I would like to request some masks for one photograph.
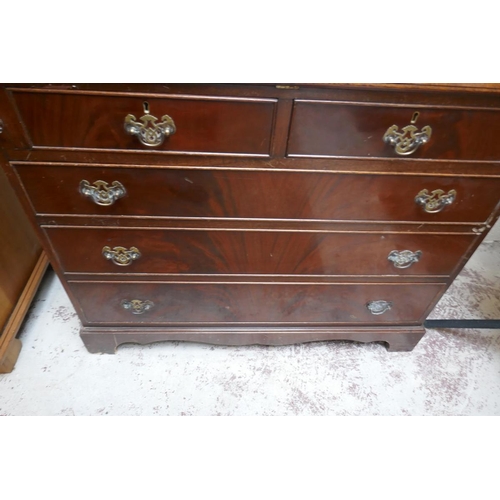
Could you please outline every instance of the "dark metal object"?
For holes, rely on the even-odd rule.
[[[427,320],[424,324],[425,328],[441,329],[442,328],[456,328],[479,329],[500,329],[500,319],[492,319],[488,320],[480,319],[433,319]]]

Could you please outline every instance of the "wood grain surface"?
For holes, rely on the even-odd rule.
[[[409,107],[376,105],[348,104],[332,102],[315,102],[299,101],[295,103],[292,117],[288,150],[289,155],[315,156],[398,157],[393,147],[383,142],[383,136],[390,126],[397,125],[400,131],[411,122],[414,112],[420,113],[415,125],[419,131],[425,126],[432,127],[432,134],[428,142],[420,146],[410,157],[427,159],[494,160],[500,159],[500,144],[497,138],[500,133],[500,109],[488,110],[420,107],[416,105]],[[406,156],[398,156],[404,160]]]
[[[35,146],[57,147],[147,150],[152,148],[140,143],[137,138],[126,134],[124,127],[125,116],[133,114],[137,122],[144,113],[144,102],[148,102],[150,113],[161,121],[162,115],[168,115],[174,120],[177,131],[156,149],[172,151],[254,154],[268,156],[270,152],[270,141],[275,109],[275,100],[245,100],[179,99],[150,97],[98,96],[67,94],[14,92],[14,99],[25,126]]]
[[[445,288],[445,284],[316,284],[291,284],[273,283],[252,284],[216,283],[212,284],[180,283],[161,284],[157,283],[139,283],[77,282],[69,281],[70,287],[81,305],[88,325],[126,325],[191,324],[208,325],[213,324],[293,324],[297,325],[314,324],[409,324],[418,325],[436,298]],[[142,314],[134,314],[122,307],[122,300],[148,300],[154,303],[152,309]],[[366,306],[367,302],[379,300],[393,302],[393,307],[382,315],[373,315]]]
[[[411,349],[423,334],[422,322],[500,215],[500,94],[495,86],[296,84],[235,85],[231,84],[43,84],[3,86],[0,102],[8,130],[0,145],[12,164],[6,169],[34,223],[41,225],[41,240],[83,323],[82,337],[91,352],[112,352],[120,342],[173,339],[219,343],[283,343],[342,338],[363,341],[388,341],[392,349]],[[148,148],[124,132],[125,115],[142,116],[145,101],[154,116],[171,115],[178,131],[157,148]],[[409,156],[399,156],[382,139],[389,126],[407,126],[417,110],[416,127],[432,126],[431,139]],[[127,194],[107,207],[98,205],[79,191],[81,181],[122,182]],[[455,200],[438,213],[427,213],[415,199],[422,190],[456,192]],[[118,267],[101,255],[103,246],[138,247],[142,256],[127,267]],[[407,269],[396,269],[387,257],[392,250],[422,251],[421,260]],[[122,307],[122,300],[152,300],[154,308],[137,316]],[[392,301],[392,309],[381,315],[372,315],[365,305],[372,300]]]
[[[4,172],[0,169],[0,234],[2,235],[0,247],[0,331],[2,331],[17,302],[40,255],[41,249],[36,236],[29,222],[5,176]]]
[[[36,272],[37,262],[42,254],[41,246],[28,218],[24,212],[2,169],[0,167],[0,373],[12,372],[21,348],[21,342],[15,339],[45,269]],[[0,165],[4,160],[0,156]],[[45,266],[47,262],[44,254]]]
[[[96,168],[65,165],[55,166],[24,166],[16,163],[16,170],[36,212],[46,214],[90,214],[98,216],[117,215],[217,218],[263,218],[309,220],[348,220],[446,222],[485,222],[498,202],[500,189],[500,177],[491,179],[444,176],[424,176],[378,175],[266,171],[224,170],[177,168]],[[82,179],[92,183],[100,179],[110,184],[118,180],[125,188],[128,194],[110,206],[99,206],[78,191]],[[457,192],[456,201],[438,213],[428,214],[414,201],[421,189],[449,191],[453,189]]]
[[[402,276],[415,275],[440,275],[448,278],[478,236],[470,235],[355,233],[278,232],[247,230],[218,230],[118,229],[110,227],[88,229],[82,228],[47,228],[45,228],[54,251],[58,256],[65,272],[80,273],[122,273],[240,275],[262,274],[283,275],[333,275],[337,276],[354,275]],[[102,250],[105,246],[130,248],[137,247],[142,256],[126,266],[120,266],[102,256]],[[422,251],[420,260],[407,269],[397,269],[387,257],[394,250]]]

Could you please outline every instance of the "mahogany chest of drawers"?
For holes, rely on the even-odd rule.
[[[8,161],[3,167],[38,232],[41,241],[82,322],[81,337],[90,352],[113,352],[122,342],[146,343],[164,340],[183,340],[224,344],[277,344],[336,339],[386,342],[390,350],[411,350],[424,334],[424,320],[499,216],[500,190],[500,86],[357,85],[174,85],[3,85],[0,95],[1,146]]]

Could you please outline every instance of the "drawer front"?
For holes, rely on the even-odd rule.
[[[36,166],[17,163],[15,167],[37,214],[84,214],[100,216],[109,215],[230,218],[268,218],[283,219],[451,222],[485,222],[500,200],[500,179],[428,176],[414,176],[257,171],[145,168],[116,168],[82,167],[69,165],[53,166]],[[443,203],[440,212],[426,213],[426,206],[414,201],[423,189],[430,195],[437,190],[442,190],[445,196],[451,191],[457,192],[452,204]],[[125,194],[107,206],[98,205],[91,195],[85,195],[80,192],[81,181],[87,181],[97,193],[107,193],[117,181],[124,187]],[[95,185],[96,181],[105,181],[105,188]]]
[[[425,107],[350,104],[331,102],[319,102],[295,101],[289,139],[288,156],[327,156],[338,157],[351,156],[358,157],[448,159],[461,160],[500,160],[500,110],[449,109]],[[407,156],[396,153],[395,146],[386,143],[383,139],[388,129],[394,125],[398,126],[398,133],[403,133],[403,127],[411,126],[415,111],[419,114],[413,126],[417,129],[415,133],[421,133],[424,127],[431,127],[431,133],[427,142],[419,145],[415,151]],[[411,140],[411,130],[402,138]],[[415,146],[408,146],[410,151]]]
[[[476,237],[469,235],[350,233],[275,232],[268,231],[212,230],[123,229],[103,228],[95,229],[53,228],[47,227],[46,231],[65,272],[88,273],[214,274],[339,275],[450,275]]]
[[[21,117],[34,145],[38,147],[126,150],[152,150],[178,152],[232,153],[268,156],[276,101],[271,99],[206,99],[111,95],[14,91],[13,95]],[[125,130],[125,119],[129,114],[134,115],[136,121],[142,123],[140,119],[147,114],[144,108],[145,101],[149,108],[149,114],[157,117],[157,121],[148,126],[158,125],[165,114],[172,119],[176,130],[159,145],[152,147],[141,143],[137,136],[129,135]]]
[[[324,323],[328,324],[341,323],[351,324],[406,323],[422,321],[427,310],[444,289],[445,285],[432,284],[390,285],[372,284],[349,285],[327,284],[322,285],[280,284],[206,284],[178,283],[174,284],[73,282],[70,287],[81,306],[89,324],[125,325],[130,324],[181,324],[211,323],[236,324],[240,323],[261,324],[283,323],[287,324]],[[367,307],[368,302],[378,314],[373,314]]]

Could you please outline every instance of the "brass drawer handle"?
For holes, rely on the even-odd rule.
[[[119,246],[112,249],[108,246],[105,246],[102,250],[103,256],[108,260],[112,260],[114,264],[121,266],[126,266],[130,265],[133,261],[139,259],[141,255],[140,251],[136,247],[132,247],[128,249]]]
[[[5,126],[3,126],[3,122],[1,119],[0,121],[0,135],[3,131],[3,127]]]
[[[393,263],[394,267],[402,269],[408,268],[420,260],[422,253],[420,250],[413,252],[409,250],[404,250],[402,251],[392,250],[388,256],[388,260]]]
[[[153,147],[161,145],[165,139],[176,132],[176,127],[172,118],[167,115],[162,115],[161,122],[157,123],[155,122],[159,119],[149,113],[149,104],[144,102],[144,114],[140,119],[141,123],[137,121],[134,115],[130,114],[126,115],[124,127],[127,133],[134,136],[137,136],[140,142],[147,146]]]
[[[418,132],[418,128],[414,125],[418,118],[420,112],[415,112],[412,117],[411,124],[404,127],[400,133],[398,125],[393,125],[387,129],[383,137],[384,142],[394,147],[397,154],[402,155],[409,155],[416,151],[420,145],[428,142],[432,134],[432,130],[430,126],[424,126],[420,132]]]
[[[370,312],[374,315],[380,315],[388,311],[392,308],[392,302],[387,301],[383,300],[380,300],[376,301],[371,301],[366,304],[366,306]]]
[[[453,189],[447,193],[440,189],[435,190],[430,193],[425,189],[419,192],[415,198],[415,202],[419,205],[423,206],[425,212],[430,213],[437,213],[443,210],[447,204],[448,205],[454,202],[457,192]]]
[[[142,314],[148,311],[154,307],[154,303],[152,301],[146,300],[145,301],[137,299],[133,299],[131,300],[122,300],[121,305],[124,309],[129,311],[133,314],[137,315]]]
[[[126,195],[126,191],[123,185],[117,181],[112,182],[110,187],[107,182],[99,180],[94,182],[92,185],[86,180],[81,180],[79,188],[80,192],[85,196],[90,197],[97,205],[106,206],[112,205],[117,200]]]

